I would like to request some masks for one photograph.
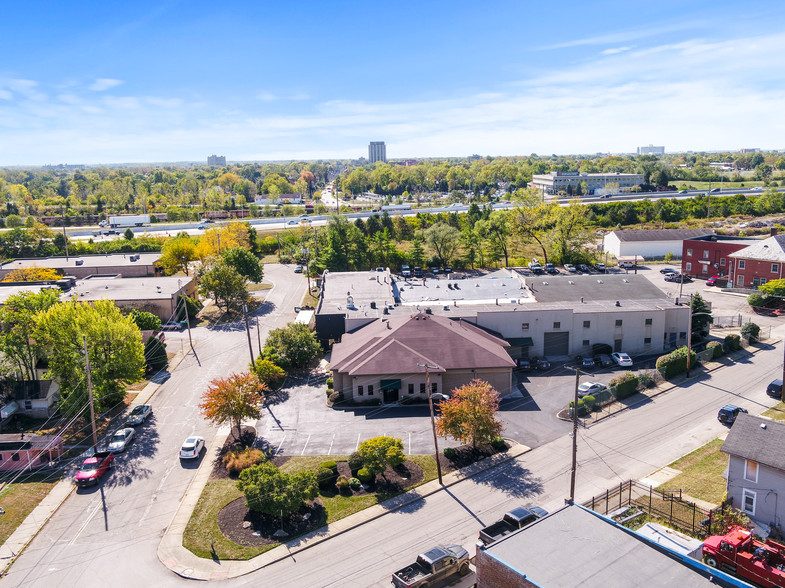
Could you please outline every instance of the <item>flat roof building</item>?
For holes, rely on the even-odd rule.
[[[209,155],[207,159],[207,166],[226,166],[226,156]]]
[[[662,155],[666,152],[664,146],[655,146],[650,144],[647,146],[641,146],[637,148],[637,155]]]
[[[161,256],[160,252],[151,252],[147,253],[122,253],[102,255],[63,256],[34,258],[19,258],[0,264],[0,279],[6,276],[11,270],[23,268],[38,267],[48,268],[59,270],[62,274],[82,278],[97,274],[121,275],[127,277],[154,276],[156,272],[156,264]]]
[[[545,195],[582,195],[602,194],[620,192],[628,192],[644,183],[643,174],[629,174],[616,172],[610,173],[585,173],[574,171],[576,172],[551,172],[547,174],[536,174],[532,176],[531,186],[537,188]]]

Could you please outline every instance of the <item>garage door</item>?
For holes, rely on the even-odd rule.
[[[555,356],[567,356],[569,353],[569,332],[555,332],[547,333],[544,333],[544,355],[548,357]]]

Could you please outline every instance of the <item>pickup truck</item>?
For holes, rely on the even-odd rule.
[[[80,487],[85,487],[93,484],[97,484],[100,478],[111,468],[115,453],[107,451],[96,452],[90,457],[86,458],[75,477],[76,484]]]
[[[703,549],[703,561],[708,565],[736,575],[761,586],[785,587],[785,545],[779,543],[769,539],[763,542],[754,539],[750,530],[739,526],[733,526],[725,535],[708,537],[704,542]]]
[[[478,549],[485,547],[497,541],[507,535],[515,531],[524,527],[549,513],[543,509],[535,506],[528,506],[514,509],[506,513],[501,520],[483,529],[479,533],[479,540],[477,544]]]
[[[414,563],[392,574],[392,583],[399,588],[424,588],[431,585],[435,582],[457,573],[464,577],[470,572],[468,551],[457,545],[435,547],[419,555]]]

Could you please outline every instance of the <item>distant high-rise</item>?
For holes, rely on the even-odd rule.
[[[378,161],[387,162],[386,153],[386,147],[383,141],[378,142],[371,142],[368,149],[369,155],[369,160],[371,164]]]
[[[664,146],[655,146],[651,144],[647,146],[637,147],[637,155],[662,155],[666,152]]]
[[[207,165],[212,166],[226,166],[226,156],[209,155],[207,159]]]

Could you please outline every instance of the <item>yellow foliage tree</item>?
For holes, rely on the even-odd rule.
[[[218,255],[234,247],[250,248],[250,240],[246,223],[238,222],[233,222],[228,224],[212,228],[206,231],[202,236],[196,247],[196,256],[199,260],[203,261],[209,257]]]
[[[24,282],[57,280],[61,277],[58,271],[50,268],[40,267],[35,267],[20,268],[12,270],[4,277],[3,282]]]

